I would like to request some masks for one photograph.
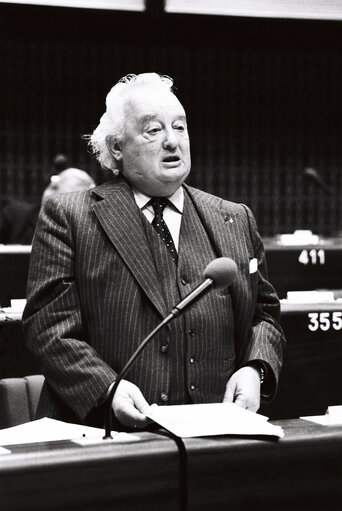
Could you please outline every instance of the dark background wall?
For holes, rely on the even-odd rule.
[[[114,83],[124,74],[155,71],[172,76],[178,89],[177,94],[185,107],[189,118],[193,166],[189,183],[228,199],[245,202],[254,210],[262,235],[290,232],[298,228],[308,228],[320,234],[334,234],[342,229],[342,151],[341,146],[342,82],[342,22],[300,21],[139,13],[2,5],[0,9],[0,33],[1,55],[0,78],[0,195],[12,195],[34,199],[40,196],[56,153],[62,152],[68,155],[72,164],[91,173],[99,183],[104,176],[89,152],[82,136],[95,128],[104,110],[105,95]],[[334,190],[330,198],[303,178],[305,167],[314,167]]]

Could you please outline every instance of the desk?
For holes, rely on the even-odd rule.
[[[40,372],[37,362],[28,351],[24,342],[21,319],[21,315],[7,315],[3,313],[0,313],[0,378],[20,377],[33,374],[39,374]]]
[[[340,511],[342,499],[342,427],[324,427],[302,420],[274,421],[285,429],[285,437],[277,441],[226,437],[215,437],[183,439],[187,453],[188,477],[188,511],[228,510],[245,511]]]
[[[1,511],[68,511],[72,510],[87,511],[107,510],[124,511],[141,511],[146,509],[154,511],[176,511],[179,505],[179,472],[178,450],[173,440],[152,433],[145,432],[137,434],[141,439],[136,442],[101,444],[97,446],[82,447],[70,442],[54,442],[17,446],[13,446],[13,454],[0,456],[0,493]]]
[[[288,345],[285,353],[283,369],[280,376],[278,392],[275,400],[272,404],[262,407],[262,413],[274,419],[291,418],[306,415],[324,414],[329,405],[342,404],[342,303],[337,302],[324,304],[281,304],[281,324],[284,330]]]
[[[19,245],[0,245],[0,304],[2,307],[6,307],[10,306],[10,298],[26,298],[26,286],[28,275],[29,262],[31,250],[31,246]]]
[[[181,439],[185,456],[181,456],[173,440],[151,433],[139,433],[140,441],[126,444],[103,444],[92,447],[71,446],[70,442],[47,443],[34,446],[15,446],[12,453],[0,457],[0,499],[2,511],[96,511],[100,510],[123,511],[179,511],[179,473],[185,474],[182,481],[187,490],[188,498],[188,511],[228,510],[245,511],[313,511],[317,510],[336,511],[341,509],[342,489],[342,427],[324,427],[301,420],[276,421],[285,430],[285,437],[280,440],[224,436]]]
[[[314,245],[307,245],[285,246],[279,244],[277,240],[269,239],[264,239],[265,248],[269,275],[269,279],[275,288],[280,298],[285,298],[287,291],[294,291],[324,289],[342,289],[342,273],[341,269],[342,253],[342,238],[322,240],[320,244]]]

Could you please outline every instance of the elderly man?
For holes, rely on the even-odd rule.
[[[24,322],[28,347],[38,360],[46,380],[38,408],[38,417],[47,416],[59,419],[96,425],[103,425],[102,404],[117,375],[139,344],[169,312],[174,305],[202,281],[204,269],[211,260],[221,256],[231,257],[238,266],[238,277],[230,287],[210,292],[182,316],[171,323],[147,346],[118,387],[112,405],[116,421],[126,427],[143,427],[149,423],[144,413],[150,403],[173,404],[233,401],[245,408],[256,411],[260,404],[260,395],[270,400],[274,395],[281,366],[284,338],[278,322],[279,302],[274,290],[267,280],[264,251],[253,215],[247,207],[222,200],[184,184],[191,167],[189,138],[184,108],[172,91],[172,79],[153,73],[126,76],[108,93],[105,112],[90,139],[90,143],[102,167],[112,170],[112,179],[90,191],[54,196],[44,201],[34,240]]]

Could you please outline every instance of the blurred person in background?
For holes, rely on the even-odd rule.
[[[26,245],[32,243],[33,236],[42,200],[53,194],[60,193],[66,193],[81,190],[87,190],[95,187],[95,183],[91,176],[83,170],[76,168],[63,168],[68,164],[67,159],[64,155],[60,154],[54,158],[54,169],[60,172],[50,176],[49,182],[44,191],[40,201],[31,202],[12,197],[4,199],[2,202],[0,214],[0,243],[7,244],[21,244]]]

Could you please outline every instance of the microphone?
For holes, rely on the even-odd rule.
[[[312,168],[306,168],[304,171],[304,177],[311,181],[319,188],[325,193],[329,196],[332,192],[331,188],[323,181],[316,170]]]
[[[204,281],[199,285],[183,299],[179,303],[173,307],[171,311],[153,331],[145,338],[132,355],[121,371],[120,371],[114,384],[110,391],[106,402],[105,415],[105,435],[102,439],[112,439],[111,433],[112,425],[112,402],[117,388],[120,382],[125,376],[136,358],[152,338],[167,324],[172,320],[181,315],[187,309],[208,292],[212,288],[222,288],[230,286],[236,277],[237,273],[237,265],[233,260],[227,257],[220,257],[210,262],[205,269],[203,275]]]
[[[226,257],[222,257],[214,260],[207,265],[203,275],[205,280],[199,285],[179,303],[172,309],[171,313],[174,317],[178,317],[181,314],[197,300],[213,287],[220,288],[228,287],[234,281],[237,271],[236,263],[231,259]]]

